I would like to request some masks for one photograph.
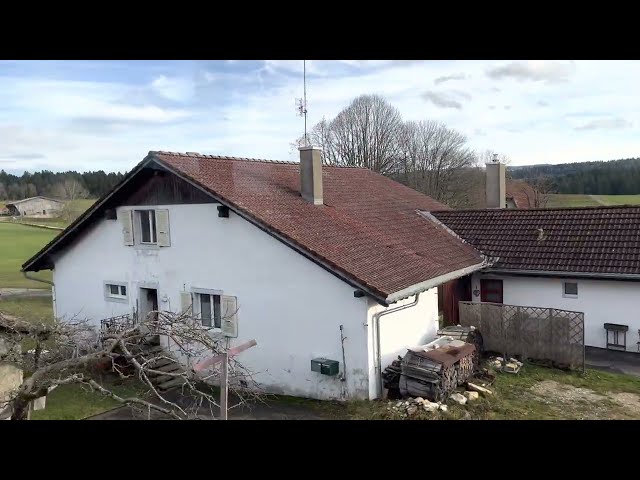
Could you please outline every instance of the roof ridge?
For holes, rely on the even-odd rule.
[[[264,163],[285,164],[298,165],[299,161],[290,161],[244,157],[239,157],[220,155],[213,155],[203,154],[196,152],[184,152],[158,151],[149,151],[149,155],[155,155],[155,154],[172,156],[194,158],[221,160],[246,161]],[[330,165],[323,163],[323,167],[350,168],[369,170],[364,167],[353,166],[349,165]]]
[[[623,209],[640,208],[640,205],[625,204],[623,205],[610,205],[588,206],[566,207],[541,207],[520,209],[516,208],[489,209],[489,208],[482,209],[434,210],[430,211],[435,213],[448,212],[448,213],[455,212],[467,213],[484,212],[524,212],[565,211],[588,210],[602,210]]]

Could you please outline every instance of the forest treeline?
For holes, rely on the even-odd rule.
[[[62,199],[95,198],[101,197],[124,178],[122,173],[107,173],[101,170],[97,171],[80,173],[75,171],[55,172],[45,170],[33,173],[25,172],[22,176],[12,175],[0,169],[0,200],[18,200],[39,195]]]
[[[549,178],[552,183],[552,188],[556,193],[573,194],[620,195],[640,194],[640,158],[629,158],[617,160],[586,162],[552,165],[537,165],[513,168],[509,168],[512,178],[532,181],[541,177]]]

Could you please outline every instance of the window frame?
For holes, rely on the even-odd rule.
[[[504,304],[504,283],[503,279],[495,278],[481,278],[480,282],[481,302],[500,304]],[[488,283],[500,283],[499,295],[500,293],[500,302],[494,302],[486,300],[485,301],[486,295],[491,294],[498,293],[498,289],[490,288],[488,287]]]
[[[566,281],[562,281],[562,294],[564,298],[578,298],[579,296],[579,282],[577,281],[568,280]],[[566,285],[569,284],[575,284],[576,286],[576,292],[577,293],[573,294],[566,293]]]
[[[156,209],[134,209],[135,223],[137,232],[134,233],[134,243],[146,246],[158,246],[158,237],[157,226]],[[149,229],[148,233],[151,241],[143,241],[143,228],[142,217],[145,212],[148,216],[148,221]]]
[[[191,292],[192,296],[193,316],[197,318],[201,321],[201,326],[211,331],[218,332],[222,332],[222,303],[223,291],[210,289],[192,288]],[[204,295],[211,297],[209,302],[210,308],[210,325],[206,325],[202,323],[202,303],[201,296]],[[217,307],[217,313],[216,310],[216,297],[218,298]]]
[[[108,280],[103,282],[103,290],[104,296],[106,301],[120,303],[129,303],[129,294],[130,290],[127,282],[115,281]],[[111,293],[111,286],[117,286],[119,293],[115,294]],[[125,292],[124,295],[121,293],[123,288]]]

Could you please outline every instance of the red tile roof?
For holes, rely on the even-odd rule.
[[[506,184],[506,197],[513,199],[513,200],[517,209],[525,209],[534,208],[535,197],[536,197],[534,188],[529,184],[523,181],[508,181]]]
[[[492,268],[497,269],[587,273],[621,275],[640,274],[640,207],[624,206],[596,207],[518,210],[435,211],[430,213],[463,239],[488,256],[499,259]]]
[[[472,248],[457,239],[440,226],[424,220],[416,210],[439,210],[447,207],[429,197],[367,169],[329,166],[323,166],[323,191],[324,205],[315,206],[302,199],[299,192],[299,164],[295,162],[279,162],[164,152],[150,152],[150,157],[201,185],[233,207],[327,263],[337,270],[385,298],[392,294],[427,280],[482,262],[482,257]]]
[[[482,265],[483,257],[475,249],[461,241],[436,222],[426,220],[417,212],[423,210],[439,210],[448,208],[429,197],[366,169],[345,167],[323,166],[324,205],[313,205],[305,201],[299,193],[299,163],[153,151],[126,176],[122,182],[101,199],[57,237],[23,265],[24,271],[52,268],[53,253],[71,243],[84,225],[101,218],[102,210],[115,207],[119,190],[143,169],[155,162],[198,186],[240,215],[291,246],[304,255],[381,301],[392,303],[403,297],[397,293],[416,285],[464,268]]]

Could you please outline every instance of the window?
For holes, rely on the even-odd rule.
[[[196,293],[194,305],[196,312],[196,316],[199,316],[202,322],[202,325],[206,327],[221,328],[221,299],[220,295],[215,295],[203,293]]]
[[[578,283],[576,282],[564,282],[563,285],[563,296],[568,297],[574,298],[578,297]]]
[[[503,280],[485,279],[481,279],[481,301],[484,302],[498,303],[503,304]]]
[[[105,298],[110,301],[116,301],[127,302],[128,299],[127,294],[127,285],[123,283],[105,282],[104,286],[105,290]]]
[[[140,237],[140,243],[145,244],[156,244],[157,242],[156,219],[155,210],[136,210],[136,215],[139,227]]]

